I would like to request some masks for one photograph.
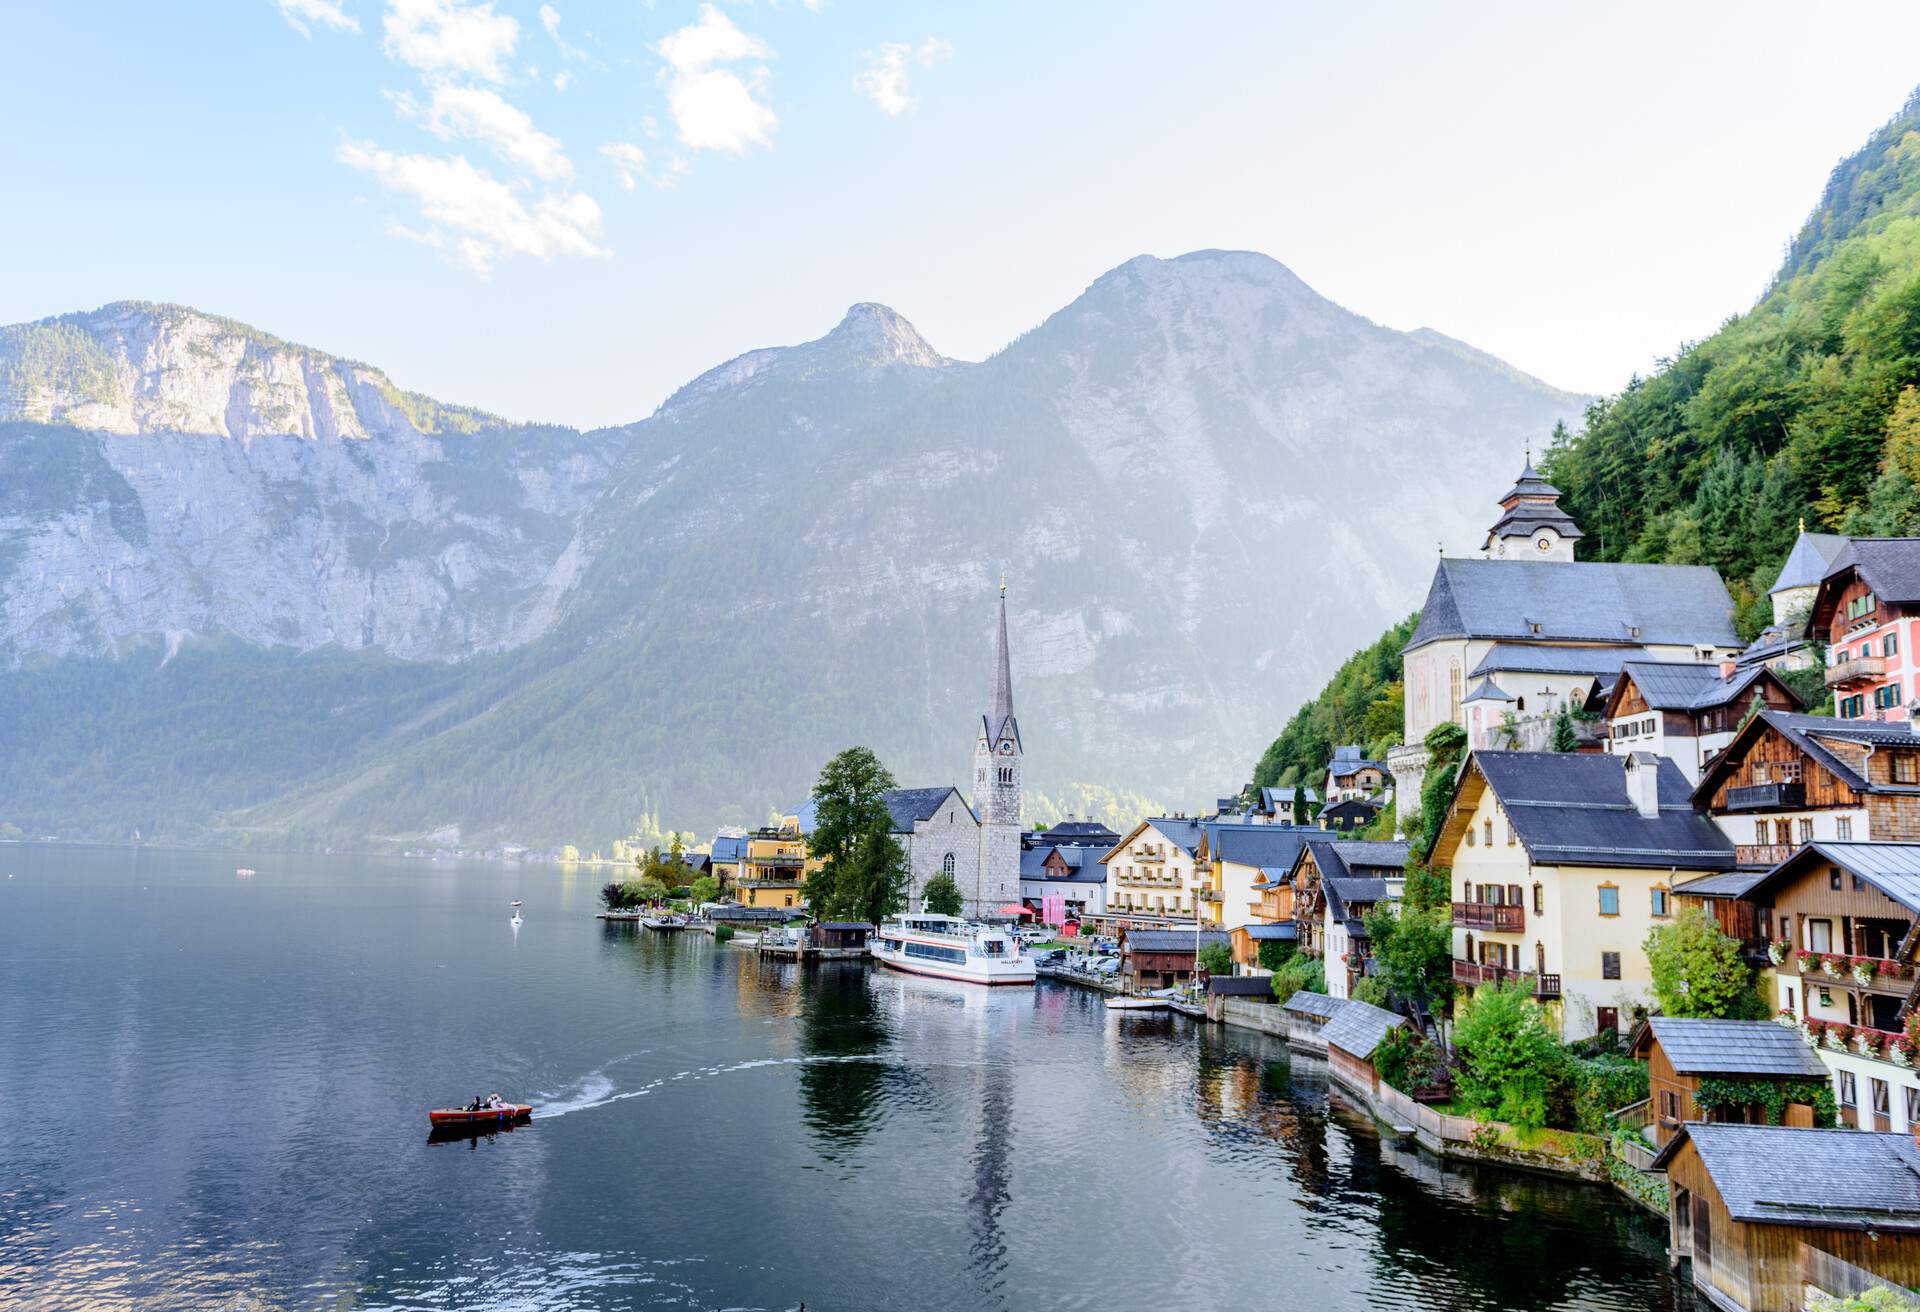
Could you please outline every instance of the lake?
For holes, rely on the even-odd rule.
[[[1388,1144],[1329,1087],[1324,1063],[1267,1038],[1162,1015],[1118,1015],[1064,984],[992,991],[886,974],[860,964],[764,963],[748,948],[593,920],[602,873],[591,869],[0,845],[0,1093],[10,1114],[0,1140],[0,1306],[134,1308],[886,1309],[1443,1308],[1693,1309],[1665,1268],[1663,1223],[1595,1187],[1438,1161]],[[531,1125],[478,1139],[430,1144],[425,1111],[495,1091],[538,1106]]]

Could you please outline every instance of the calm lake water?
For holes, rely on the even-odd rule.
[[[804,971],[698,935],[666,936],[592,920],[599,874],[530,867],[249,856],[259,875],[237,879],[234,856],[0,846],[0,1308],[182,1308],[845,1309],[1483,1308],[1692,1309],[1665,1272],[1662,1225],[1597,1189],[1496,1171],[1451,1168],[1387,1145],[1328,1088],[1324,1064],[1269,1040],[1170,1017],[1121,1017],[1066,986],[986,991],[829,964]],[[429,1144],[424,1111],[494,1090],[539,1105],[531,1126],[464,1143]],[[513,897],[525,901],[523,927],[508,925]]]

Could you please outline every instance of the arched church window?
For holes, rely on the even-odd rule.
[[[942,872],[946,875],[951,876],[955,874],[956,868],[956,859],[954,854],[950,852],[944,855],[942,866]]]
[[[1449,719],[1458,722],[1463,692],[1463,673],[1460,661],[1456,659],[1449,664]]]

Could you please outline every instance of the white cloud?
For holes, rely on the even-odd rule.
[[[855,80],[854,86],[864,94],[883,112],[892,117],[918,109],[918,100],[910,93],[910,64],[917,63],[923,67],[931,67],[936,60],[952,55],[951,43],[942,38],[929,37],[917,47],[904,43],[887,43],[873,56],[868,66]]]
[[[560,34],[561,14],[550,4],[542,4],[538,11],[541,22],[548,35],[566,59],[578,61],[588,61],[590,57],[587,51],[566,41]]]
[[[647,177],[645,152],[638,146],[630,143],[616,142],[601,146],[598,152],[612,160],[620,181],[624,188],[630,192],[634,191],[638,182]]]
[[[425,243],[483,277],[504,257],[526,255],[545,261],[561,256],[603,257],[609,253],[598,244],[603,229],[600,209],[590,196],[575,191],[549,192],[530,207],[512,188],[460,156],[444,157],[392,153],[370,142],[347,141],[336,152],[340,162],[370,174],[391,192],[411,198],[418,206],[424,229],[393,224],[394,234]]]
[[[486,143],[500,159],[546,181],[572,178],[573,168],[559,139],[538,129],[529,115],[489,88],[442,85],[433,88],[431,103],[423,110],[407,95],[392,98],[402,114],[423,121],[428,130],[444,140],[469,137]]]
[[[667,35],[655,48],[668,65],[664,75],[669,106],[682,144],[692,150],[722,150],[742,155],[754,145],[772,146],[770,134],[777,125],[776,115],[755,95],[764,91],[767,73],[764,67],[752,69],[746,78],[724,65],[773,56],[763,41],[742,31],[712,4],[702,4],[698,22]]]
[[[492,2],[464,3],[460,0],[391,0],[383,22],[385,37],[384,47],[390,56],[425,74],[450,75],[464,74],[499,83],[506,79],[502,61],[514,51],[520,26],[511,16],[495,13]]]
[[[286,21],[304,37],[311,37],[311,25],[323,26],[338,31],[359,32],[359,22],[346,12],[336,0],[275,0],[276,7]]]
[[[556,91],[565,92],[570,86],[574,78],[570,71],[563,70],[555,75],[553,79],[553,84]]]

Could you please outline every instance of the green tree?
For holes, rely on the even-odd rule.
[[[1397,907],[1381,901],[1368,914],[1365,921],[1380,981],[1390,993],[1425,1011],[1441,1011],[1453,997],[1451,909],[1404,905]]]
[[[648,904],[657,904],[666,900],[671,894],[672,890],[667,884],[656,878],[649,877],[638,881],[637,886],[639,897]]]
[[[1558,753],[1571,753],[1577,749],[1578,741],[1573,716],[1569,707],[1563,704],[1556,715],[1553,724],[1550,746],[1552,751]]]
[[[883,795],[896,786],[894,778],[869,748],[853,747],[840,752],[824,766],[811,794],[817,821],[808,841],[810,854],[823,863],[809,878],[806,891],[813,910],[819,917],[877,922],[902,908],[909,881],[906,854],[892,835],[892,820]]]
[[[1383,1009],[1388,1009],[1391,1005],[1392,995],[1387,985],[1377,977],[1364,976],[1355,983],[1350,993],[1353,999]]]
[[[1272,987],[1275,997],[1283,1001],[1294,993],[1303,990],[1318,993],[1326,993],[1326,978],[1323,964],[1320,959],[1297,953],[1272,975]]]
[[[1655,994],[1665,1015],[1678,1017],[1755,1018],[1755,1012],[1765,1015],[1764,1004],[1758,1003],[1753,971],[1742,958],[1740,941],[1723,933],[1707,911],[1691,907],[1651,931],[1644,944]]]
[[[960,888],[952,875],[942,872],[929,879],[923,891],[923,900],[926,910],[937,914],[959,916],[963,907],[963,898]]]
[[[1421,790],[1421,826],[1413,841],[1414,852],[1421,860],[1430,852],[1444,823],[1452,798],[1460,763],[1466,752],[1467,738],[1464,729],[1451,721],[1435,726],[1426,736],[1423,743],[1429,755]]]
[[[702,874],[693,881],[690,895],[697,905],[716,901],[719,894],[719,882],[714,876]]]
[[[1523,983],[1500,987],[1482,986],[1463,1010],[1454,1025],[1453,1044],[1462,1065],[1455,1085],[1462,1100],[1473,1110],[1531,1132],[1546,1124],[1550,1089],[1562,1079],[1566,1055]]]
[[[1257,952],[1257,958],[1259,966],[1270,973],[1277,972],[1289,962],[1296,954],[1295,945],[1281,940],[1260,940]]]
[[[1199,969],[1211,975],[1227,975],[1231,973],[1233,965],[1231,950],[1226,944],[1216,942],[1207,944],[1198,951],[1197,958]]]

